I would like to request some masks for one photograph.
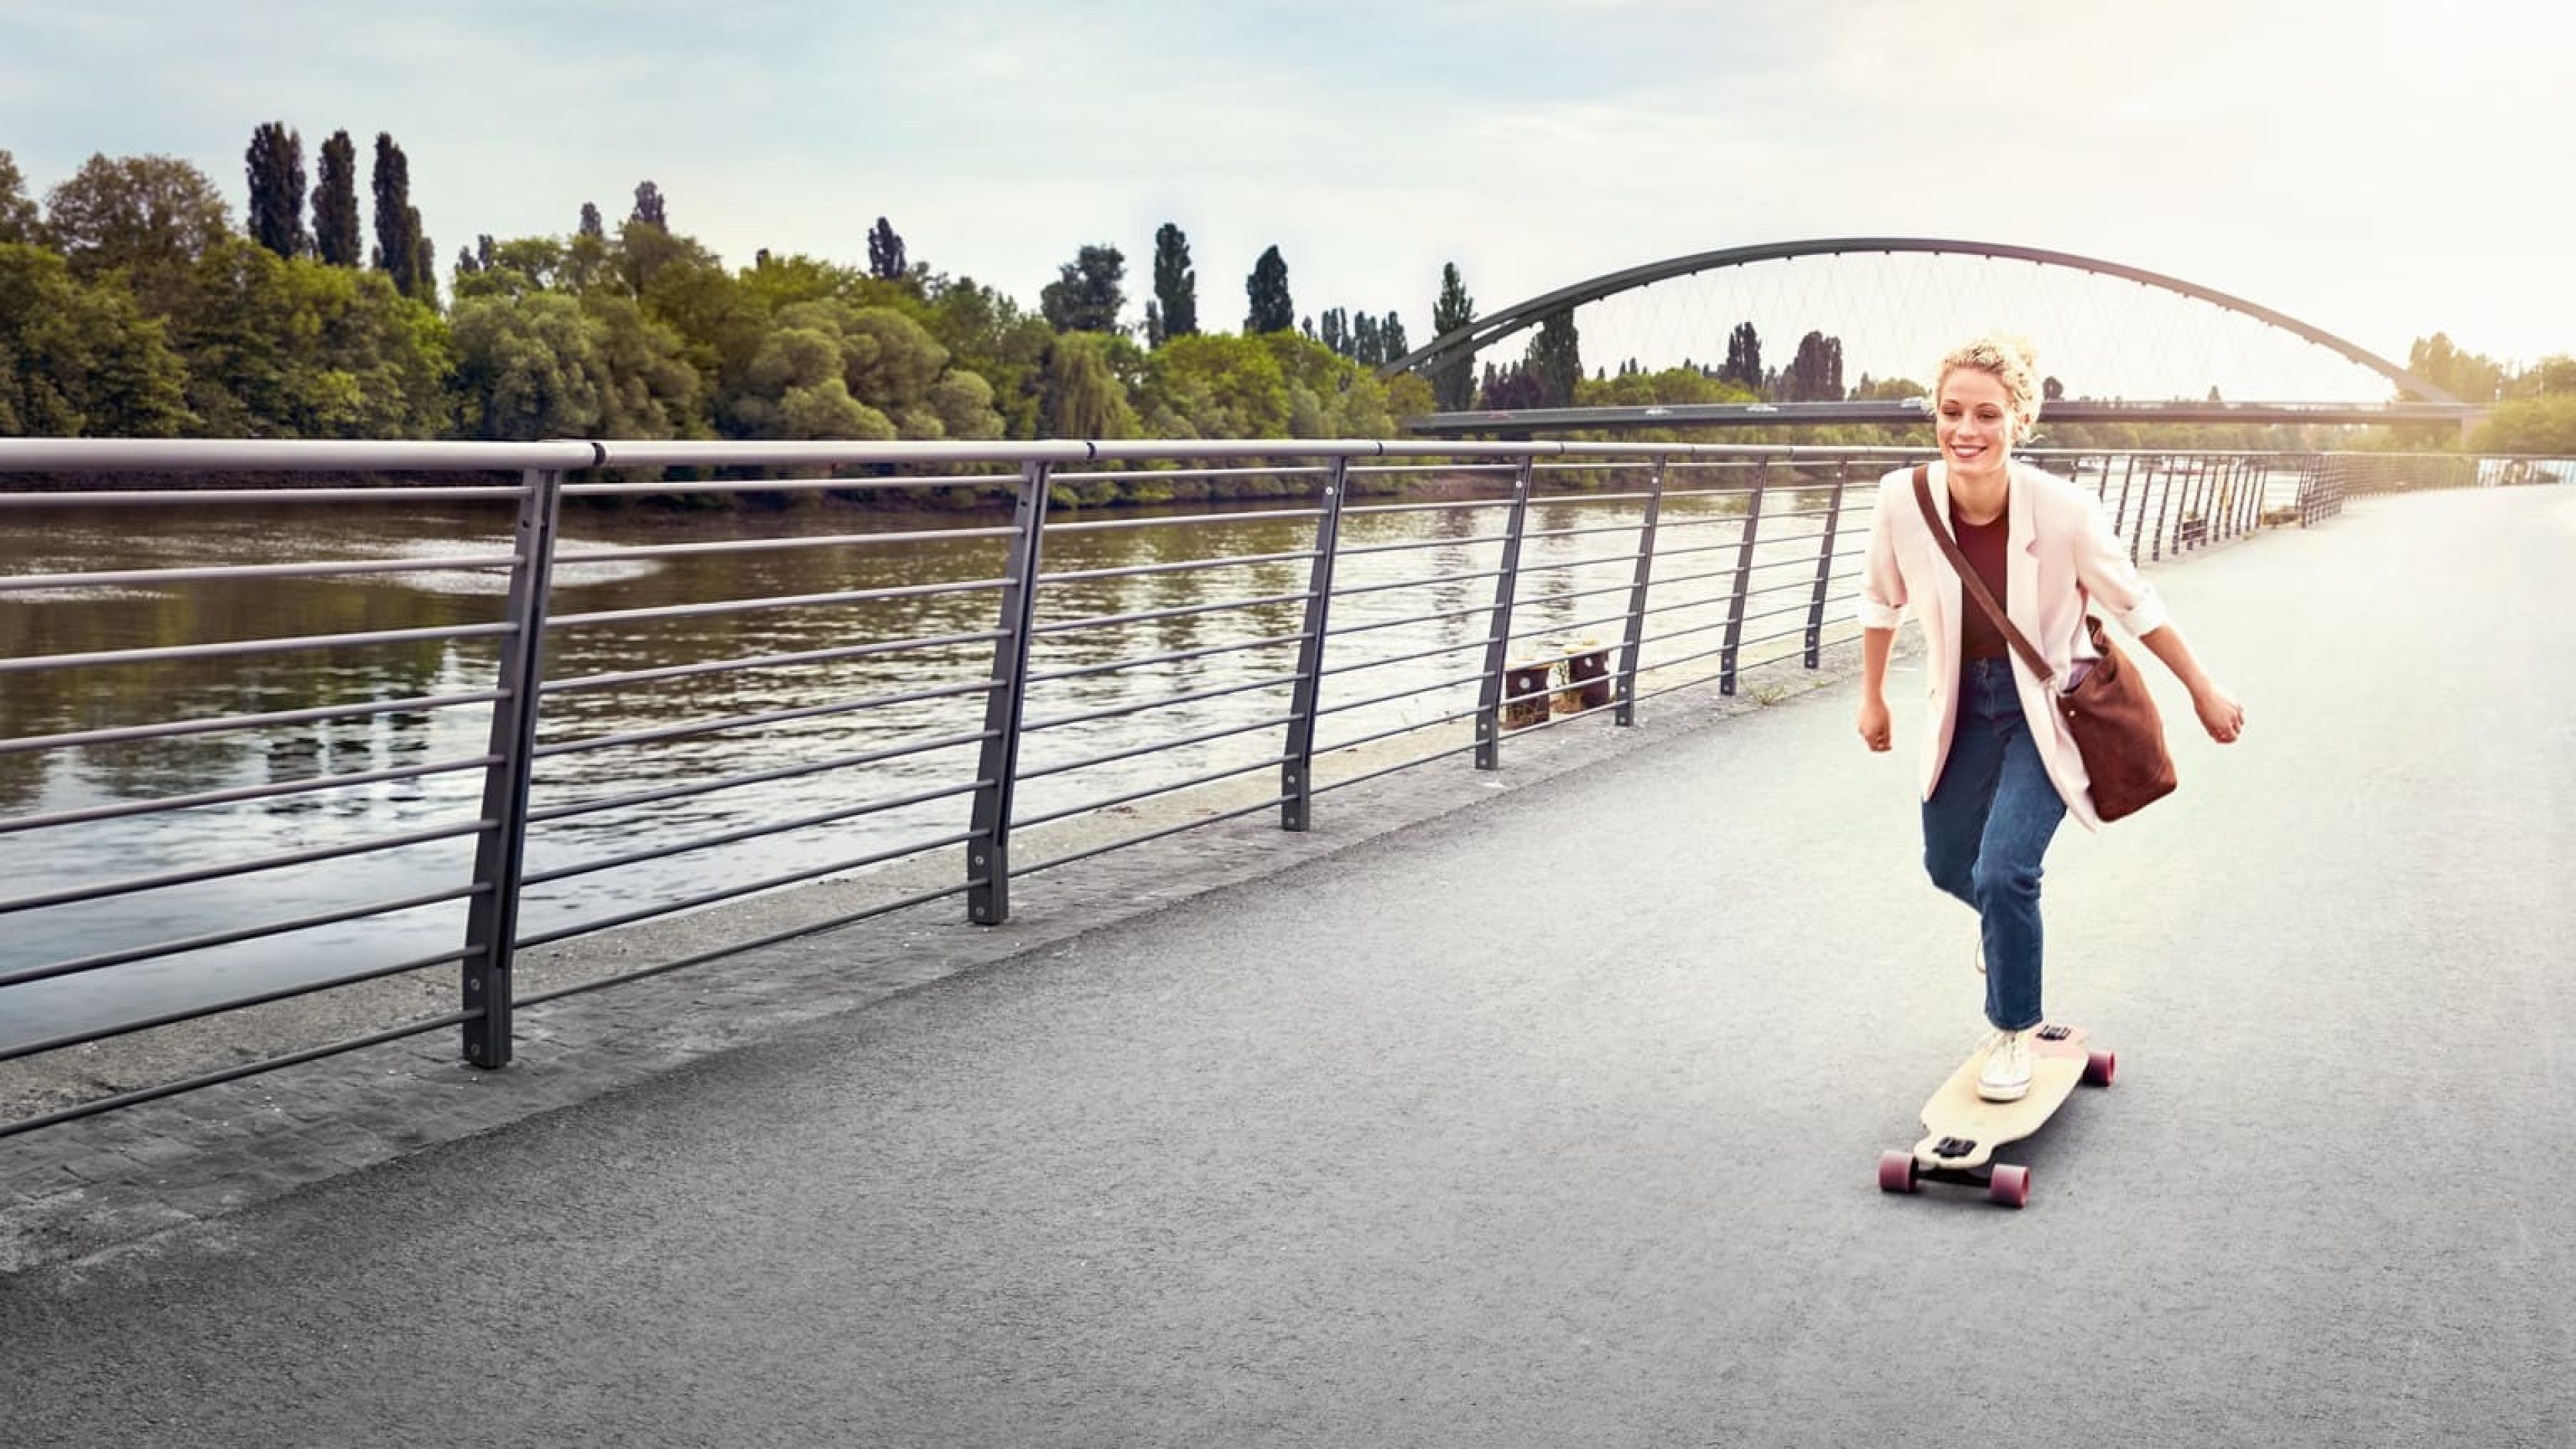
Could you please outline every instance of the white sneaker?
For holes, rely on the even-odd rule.
[[[2018,1100],[2027,1094],[2033,1081],[2029,1042],[2030,1030],[2015,1032],[1995,1032],[1989,1039],[1986,1058],[1975,1085],[1979,1097],[1987,1101],[2006,1102]]]

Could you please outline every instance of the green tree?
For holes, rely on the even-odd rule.
[[[880,216],[869,234],[868,245],[870,274],[882,280],[899,281],[908,274],[904,242],[885,216]]]
[[[1059,332],[1082,331],[1107,333],[1118,331],[1118,316],[1123,306],[1123,255],[1115,246],[1081,246],[1075,260],[1060,267],[1059,279],[1042,290],[1041,311],[1048,324]]]
[[[668,231],[666,200],[654,181],[646,178],[635,187],[633,208],[630,215],[631,221]]]
[[[1274,244],[1264,250],[1247,279],[1248,312],[1244,330],[1249,335],[1292,331],[1295,327],[1295,312],[1290,290],[1288,266]]]
[[[1812,330],[1801,338],[1784,381],[1787,397],[1790,401],[1838,401],[1842,399],[1842,348],[1839,340]]]
[[[951,351],[952,367],[970,370],[988,382],[1005,437],[1028,440],[1038,435],[1043,369],[1055,334],[1043,318],[1024,312],[1012,299],[967,277],[949,278],[943,275],[929,278],[924,322],[935,339]]]
[[[1125,344],[1119,339],[1096,332],[1067,332],[1057,337],[1047,359],[1041,419],[1042,437],[1093,439],[1129,437],[1136,433],[1137,418],[1113,360],[1115,348]]]
[[[376,243],[371,259],[374,268],[389,275],[400,294],[436,306],[434,246],[423,233],[419,211],[409,203],[408,157],[386,132],[376,136],[372,181]]]
[[[1583,375],[1578,336],[1570,308],[1548,313],[1528,349],[1526,366],[1544,387],[1545,406],[1571,406]]]
[[[605,233],[602,215],[594,202],[585,201],[580,210],[577,231],[579,235],[604,239]]]
[[[306,183],[300,134],[275,121],[256,127],[245,157],[249,201],[247,221],[252,238],[281,258],[302,255],[309,246],[303,223]]]
[[[2438,332],[2427,338],[2419,338],[2411,345],[2407,370],[2464,402],[2479,403],[2497,400],[2504,391],[2505,368],[2488,357],[2459,350],[2444,333]]]
[[[0,241],[0,435],[119,437],[167,437],[187,426],[184,364],[167,344],[162,320],[142,314],[130,292],[111,278],[95,285],[79,282],[62,256],[35,246]]]
[[[1434,343],[1452,347],[1436,361],[1431,380],[1436,403],[1440,411],[1455,412],[1467,410],[1474,401],[1476,382],[1473,353],[1464,347],[1461,334],[1475,321],[1475,306],[1454,263],[1445,263],[1433,314]]]
[[[48,193],[48,234],[78,280],[93,282],[112,272],[123,272],[146,315],[167,315],[187,285],[189,272],[200,255],[231,232],[226,206],[212,182],[191,163],[160,155],[114,158],[94,153],[71,178]]]
[[[1730,333],[1726,358],[1719,370],[1719,377],[1757,395],[1762,391],[1765,381],[1759,334],[1754,324],[1749,320],[1738,324]]]
[[[2558,392],[2545,395],[2514,399],[2498,405],[2473,432],[2467,446],[2478,453],[2511,453],[2564,459],[2576,457],[2576,392]]]
[[[316,180],[312,196],[314,254],[329,265],[354,268],[360,264],[361,247],[354,144],[346,130],[338,130],[323,144],[318,158]]]
[[[37,245],[41,240],[41,221],[38,206],[25,189],[24,178],[7,148],[0,148],[0,244]]]
[[[171,321],[171,340],[187,363],[187,398],[200,430],[212,435],[269,438],[392,439],[442,436],[451,426],[446,325],[423,304],[401,297],[384,273],[335,267],[310,257],[282,258],[247,238],[231,237],[210,250],[196,265],[189,297]]]
[[[1155,300],[1159,307],[1160,329],[1155,345],[1173,338],[1193,335],[1198,332],[1195,298],[1195,276],[1185,235],[1176,224],[1166,223],[1156,232],[1153,277]]]

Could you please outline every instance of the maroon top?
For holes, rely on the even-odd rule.
[[[2008,545],[2009,509],[1986,524],[1968,524],[1961,517],[1953,499],[1949,521],[1962,553],[2000,607],[2008,608],[2006,555]],[[2006,657],[2011,647],[2002,631],[1973,595],[1963,589],[1961,604],[1961,661]]]

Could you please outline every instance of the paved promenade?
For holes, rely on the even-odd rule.
[[[2211,746],[2162,676],[2183,792],[2097,837],[2070,825],[2050,858],[2050,1005],[2121,1054],[2117,1085],[2081,1094],[2022,1152],[2035,1198],[2018,1214],[1964,1193],[1882,1196],[1872,1167],[1980,1030],[1967,915],[1920,880],[1912,781],[1917,675],[1901,675],[1898,750],[1872,757],[1854,739],[1847,682],[1716,722],[1653,721],[1591,761],[1406,830],[1337,842],[1333,796],[1287,867],[837,1013],[786,1020],[626,1085],[76,1257],[0,1273],[0,1445],[845,1446],[2568,1445],[2576,1423],[2576,685],[2562,601],[2576,563],[2576,490],[2553,488],[2362,499],[2311,531],[2270,533],[2155,572],[2198,651],[2248,703],[2246,740]],[[1277,842],[1246,823],[1190,849],[1216,857]]]

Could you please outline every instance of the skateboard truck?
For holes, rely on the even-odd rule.
[[[1935,1155],[1942,1158],[1964,1158],[1973,1152],[1977,1144],[1973,1139],[1964,1139],[1953,1136],[1942,1138],[1934,1148]]]

